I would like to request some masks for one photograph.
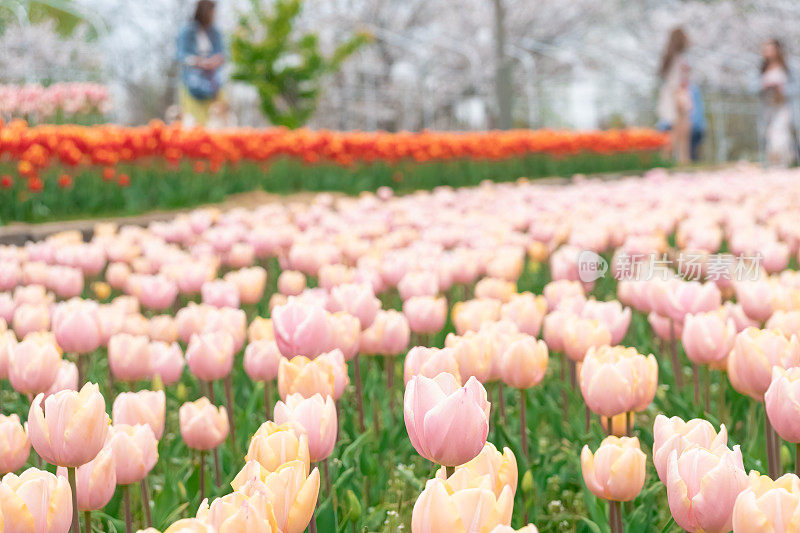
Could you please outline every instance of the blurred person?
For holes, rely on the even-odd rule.
[[[224,46],[222,35],[214,25],[216,6],[214,0],[198,0],[193,19],[181,32],[177,41],[178,58],[182,69],[180,96],[180,103],[184,122],[187,126],[204,125],[208,122],[210,109],[213,104],[223,99],[221,69],[225,62]]]
[[[657,105],[658,127],[661,131],[670,131],[670,145],[665,149],[671,152],[680,164],[685,164],[689,162],[690,143],[690,133],[691,127],[689,117],[691,109],[691,97],[689,91],[689,77],[690,71],[686,56],[689,43],[687,35],[682,28],[676,28],[671,31],[662,59],[659,74],[661,81]]]
[[[771,39],[762,44],[762,59],[760,79],[760,93],[764,105],[763,130],[767,161],[767,165],[784,167],[790,165],[795,161],[796,147],[792,129],[792,115],[787,98],[787,88],[789,80],[789,71],[785,61],[783,47],[779,39]]]
[[[691,131],[690,134],[690,158],[692,162],[697,162],[700,158],[700,149],[706,133],[707,125],[702,94],[699,87],[696,83],[689,83],[689,91],[691,102],[691,108],[689,118]]]

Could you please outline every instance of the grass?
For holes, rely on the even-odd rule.
[[[456,187],[475,185],[485,180],[508,181],[521,177],[569,176],[578,173],[639,171],[666,163],[655,153],[630,152],[609,155],[589,153],[560,157],[538,154],[503,160],[457,160],[420,163],[405,161],[394,164],[379,162],[346,167],[330,164],[308,165],[295,160],[279,159],[267,164],[243,163],[225,166],[215,173],[200,172],[188,161],[172,169],[160,163],[118,166],[116,177],[104,181],[101,169],[93,168],[72,169],[54,168],[41,176],[45,185],[41,192],[30,192],[24,178],[16,178],[10,188],[0,188],[0,225],[16,221],[37,222],[107,216],[133,215],[156,209],[175,209],[222,201],[230,194],[261,190],[281,194],[303,191],[336,191],[353,194],[388,186],[399,192],[409,192],[444,185]],[[63,188],[58,185],[58,177],[66,171],[72,175],[73,185]],[[16,175],[15,168],[7,163],[0,163],[0,175]],[[129,175],[130,185],[120,186],[117,178],[123,174]]]

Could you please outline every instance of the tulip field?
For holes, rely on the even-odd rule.
[[[635,171],[663,164],[658,152],[667,139],[662,133],[646,129],[583,132],[536,130],[477,132],[423,132],[415,133],[353,132],[271,129],[235,129],[227,130],[189,129],[157,122],[142,127],[53,125],[30,126],[21,120],[0,124],[0,224],[15,221],[35,222],[73,218],[136,214],[157,208],[174,209],[222,201],[227,195],[258,190],[280,193],[304,191],[336,191],[354,194],[387,186],[402,193],[441,185],[468,186],[487,180],[512,180],[519,177],[566,176],[577,173]]]
[[[800,362],[800,171],[741,166],[687,174],[659,169],[612,181],[578,177],[562,184],[484,181],[473,187],[440,186],[403,195],[385,186],[352,197],[318,193],[310,202],[269,203],[253,209],[203,207],[144,227],[98,222],[89,241],[70,231],[19,246],[0,246],[0,531],[5,532],[375,532],[452,533],[567,532],[800,532]]]

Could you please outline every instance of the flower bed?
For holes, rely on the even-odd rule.
[[[599,132],[519,131],[472,133],[370,133],[272,129],[217,131],[172,127],[157,123],[140,128],[56,126],[28,127],[18,121],[0,129],[0,221],[33,221],[60,218],[135,213],[154,208],[184,207],[223,199],[227,194],[258,189],[280,192],[331,190],[352,193],[388,186],[402,192],[444,185],[474,185],[485,179],[501,181],[527,177],[644,169],[662,162],[654,152],[664,143],[664,136],[648,129]]]

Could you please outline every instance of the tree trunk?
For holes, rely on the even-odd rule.
[[[498,122],[497,126],[501,129],[509,129],[513,127],[512,110],[512,102],[513,94],[511,65],[506,54],[506,42],[505,9],[504,0],[492,0],[494,8],[495,22],[495,61],[496,65],[495,80],[495,86],[498,114]]]

